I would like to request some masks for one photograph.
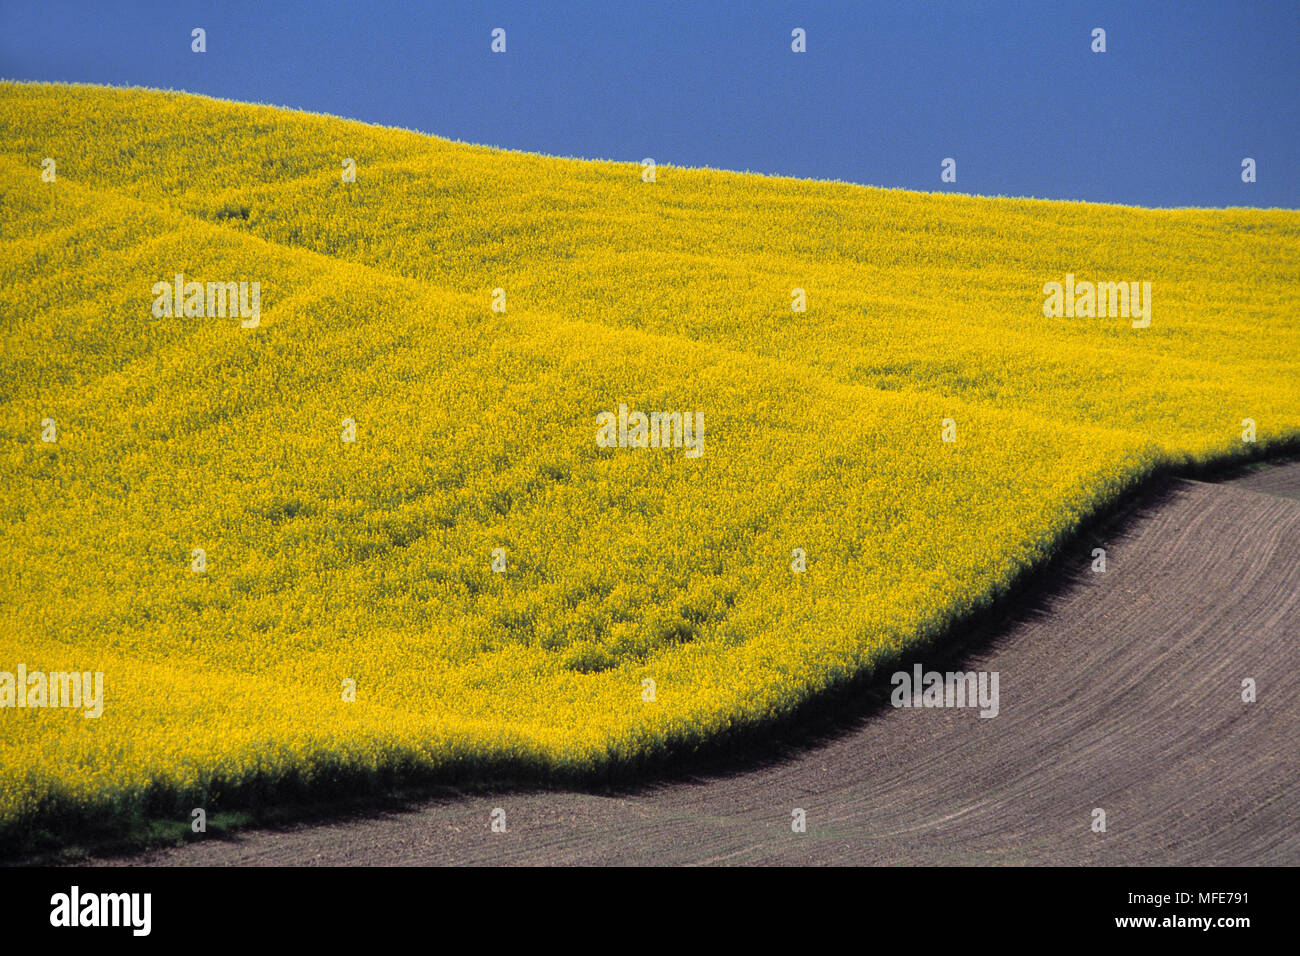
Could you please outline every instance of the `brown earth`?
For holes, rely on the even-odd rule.
[[[1084,556],[1052,591],[1037,595],[1000,632],[961,659],[963,669],[999,672],[1000,714],[983,720],[974,709],[876,709],[836,736],[741,771],[713,769],[682,780],[612,794],[512,790],[432,800],[396,812],[217,837],[108,862],[169,865],[352,864],[1300,864],[1300,705],[1294,687],[1300,659],[1300,499],[1300,464],[1222,484],[1179,481],[1106,534],[1108,570],[1095,574]],[[489,816],[498,807],[505,811],[507,832],[490,832]],[[806,810],[807,832],[791,832],[793,809]],[[1106,810],[1106,833],[1092,832],[1093,808]],[[1242,702],[1242,681],[1256,681],[1258,701]]]

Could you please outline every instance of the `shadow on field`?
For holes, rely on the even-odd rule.
[[[1300,440],[1269,460],[1258,458],[1193,469],[1168,467],[1153,472],[1111,507],[1087,519],[1049,561],[1022,574],[1002,597],[893,659],[882,662],[874,673],[845,683],[814,698],[786,718],[760,727],[746,728],[700,746],[654,754],[640,761],[618,763],[598,777],[578,780],[489,779],[481,783],[454,786],[430,782],[315,803],[293,802],[209,814],[207,832],[200,837],[190,833],[188,822],[155,822],[130,834],[40,856],[28,856],[24,862],[73,862],[88,855],[104,858],[131,856],[148,847],[189,842],[242,842],[241,831],[253,829],[274,833],[314,826],[401,817],[486,794],[519,796],[564,793],[616,800],[659,792],[683,784],[719,784],[809,758],[813,752],[862,729],[890,707],[890,675],[920,662],[927,671],[972,670],[978,660],[990,657],[1019,626],[1050,623],[1063,603],[1086,584],[1092,549],[1122,537],[1126,529],[1156,516],[1175,494],[1177,478],[1219,483],[1249,477],[1272,465],[1300,463]]]

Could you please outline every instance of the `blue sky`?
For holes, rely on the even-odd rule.
[[[1300,2],[1093,2],[705,3],[539,0],[512,3],[258,2],[89,2],[0,0],[0,77],[170,88],[329,113],[481,143],[553,154],[735,169],[917,189],[1167,206],[1300,206]],[[942,158],[957,159],[957,183],[940,183]],[[791,29],[806,29],[808,53],[791,53]],[[190,30],[207,30],[207,53],[190,52]],[[1106,29],[1107,53],[1090,52],[1092,28]],[[506,29],[507,53],[490,52],[490,32]],[[1258,182],[1241,182],[1241,160],[1256,159]]]

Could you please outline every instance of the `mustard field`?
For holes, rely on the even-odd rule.
[[[1300,212],[1275,210],[1166,210],[919,193],[678,167],[660,156],[651,182],[641,162],[587,162],[492,149],[329,117],[153,91],[3,82],[0,104],[0,837],[18,840],[352,791],[411,781],[580,780],[630,770],[764,728],[944,632],[1050,558],[1080,525],[1156,470],[1261,454],[1300,438]],[[103,675],[99,710],[69,698],[68,674]]]

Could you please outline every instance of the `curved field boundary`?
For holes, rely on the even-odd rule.
[[[738,773],[703,776],[632,793],[506,792],[432,801],[402,813],[216,839],[146,854],[122,862],[187,865],[330,864],[962,864],[1239,865],[1300,863],[1300,763],[1295,744],[1300,727],[1300,707],[1290,689],[1300,662],[1300,500],[1248,490],[1251,485],[1293,489],[1300,480],[1300,464],[1222,485],[1177,480],[1160,503],[1140,511],[1107,541],[1107,571],[1099,575],[1086,565],[962,663],[965,669],[1000,673],[1000,714],[984,720],[972,709],[883,709],[836,739],[774,764]],[[491,833],[489,815],[498,806],[506,812],[507,832]],[[792,809],[807,811],[807,833],[791,832]],[[1259,699],[1242,703],[1244,678],[1254,678]],[[1106,833],[1092,832],[1093,810],[1107,811]]]

